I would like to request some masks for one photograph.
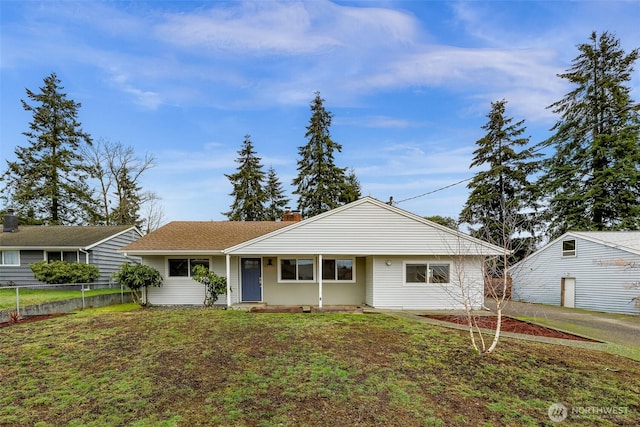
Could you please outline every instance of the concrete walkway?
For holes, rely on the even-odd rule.
[[[600,341],[631,346],[640,347],[640,316],[607,313],[538,304],[510,301],[505,305],[504,314],[513,317],[525,317],[535,321],[552,326],[558,329],[571,331]],[[486,305],[490,308],[496,307],[487,300]]]

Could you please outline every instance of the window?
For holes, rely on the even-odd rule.
[[[405,263],[405,283],[409,284],[436,283],[445,284],[450,283],[450,265],[443,263]]]
[[[209,259],[205,258],[179,258],[174,259],[168,259],[169,275],[171,277],[191,277],[191,273],[194,267],[198,265],[202,265],[209,269]]]
[[[20,262],[19,251],[0,251],[0,265],[7,266],[19,266]]]
[[[79,262],[79,256],[77,251],[48,251],[46,254],[46,258],[48,262],[57,261],[65,261],[69,263],[74,263]]]
[[[354,276],[353,271],[354,260],[351,258],[349,259],[323,259],[322,272],[323,280],[336,281],[352,281]]]
[[[562,256],[565,257],[572,257],[576,256],[576,241],[572,239],[573,240],[566,240],[562,242]]]
[[[279,265],[280,269],[279,276],[281,281],[313,281],[315,277],[314,272],[314,259],[281,259]]]

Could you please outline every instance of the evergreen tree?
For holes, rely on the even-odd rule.
[[[26,147],[18,146],[15,150],[17,161],[7,163],[8,167],[1,179],[6,182],[2,191],[4,199],[9,203],[13,203],[21,216],[34,216],[54,224],[69,224],[92,223],[97,217],[97,208],[87,181],[90,170],[79,153],[83,145],[92,143],[90,135],[82,130],[77,118],[81,104],[67,98],[56,74],[52,73],[44,79],[44,85],[37,94],[26,88],[27,97],[36,104],[32,105],[21,99],[23,108],[32,114],[33,118],[25,135],[30,145]]]
[[[573,84],[573,89],[565,97],[548,107],[561,116],[552,129],[555,133],[550,139],[544,142],[544,146],[554,146],[555,154],[544,162],[545,170],[540,182],[548,203],[546,219],[549,223],[549,237],[556,237],[569,230],[640,230],[640,122],[637,105],[633,104],[627,84],[630,80],[634,62],[638,59],[640,52],[637,48],[626,55],[620,46],[620,41],[606,31],[599,36],[593,31],[588,43],[578,45],[580,53],[573,61],[571,68],[558,76]]]
[[[524,120],[514,123],[512,118],[505,116],[506,99],[491,103],[491,111],[487,116],[489,120],[482,128],[487,131],[486,135],[476,142],[477,146],[470,167],[481,167],[486,168],[477,173],[467,186],[471,191],[467,201],[460,215],[460,221],[477,227],[471,229],[471,234],[507,249],[512,250],[512,236],[524,232],[535,233],[534,224],[532,220],[533,188],[528,178],[535,169],[534,155],[530,149],[523,148],[529,143],[529,139],[521,136],[525,132]]]
[[[357,200],[361,197],[361,185],[353,169],[351,169],[346,175],[340,199],[341,204],[347,204]]]
[[[284,195],[284,191],[273,167],[270,167],[267,174],[267,178],[265,188],[267,205],[265,211],[265,220],[274,221],[281,219],[284,212],[284,208],[289,203],[289,199]]]
[[[353,192],[353,184],[349,185],[345,173],[346,168],[338,168],[334,162],[334,151],[342,151],[342,146],[331,139],[330,130],[333,115],[324,108],[324,99],[320,98],[320,93],[316,92],[315,98],[311,104],[312,115],[305,136],[308,140],[307,144],[298,148],[300,158],[297,163],[298,176],[293,180],[293,184],[297,189],[292,192],[298,195],[298,207],[304,217],[311,217],[339,206],[343,204],[346,196],[345,191]]]
[[[140,226],[142,222],[139,215],[142,203],[141,188],[132,177],[130,172],[127,166],[123,166],[117,173],[116,182],[116,195],[118,204],[111,213],[109,223],[113,225],[133,225]]]
[[[234,201],[229,212],[223,213],[229,220],[236,221],[260,221],[265,220],[265,204],[267,201],[267,194],[264,189],[263,184],[265,178],[265,174],[262,169],[263,167],[260,163],[261,158],[257,157],[252,143],[250,139],[250,135],[246,135],[241,150],[238,151],[239,157],[236,161],[239,165],[235,174],[225,175],[233,185],[233,192],[229,195],[234,196]]]

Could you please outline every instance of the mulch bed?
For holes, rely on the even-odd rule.
[[[541,337],[557,338],[588,342],[599,342],[590,339],[563,332],[553,329],[523,321],[509,317],[503,316],[502,319],[501,331],[523,334]],[[424,317],[442,321],[464,325],[467,325],[467,317],[463,315],[424,315]],[[497,316],[476,316],[475,319],[480,328],[495,330],[497,322]]]
[[[27,323],[58,317],[63,316],[70,313],[51,313],[53,314],[37,315],[29,316],[20,318],[16,321],[12,320],[4,322],[0,322],[0,328],[6,327],[18,324]]]

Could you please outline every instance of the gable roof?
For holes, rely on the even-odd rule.
[[[433,222],[414,214],[370,197],[364,197],[358,200],[294,224],[287,228],[275,231],[227,249],[223,252],[235,254],[261,253],[284,254],[312,254],[321,253],[337,255],[341,254],[362,255],[499,255],[503,253],[503,249],[458,231]]]
[[[0,247],[5,248],[24,249],[61,248],[89,248],[125,232],[132,229],[136,230],[135,227],[127,226],[21,226],[13,232],[4,232],[0,233]]]
[[[235,221],[173,221],[121,249],[121,251],[136,255],[170,252],[196,253],[201,252],[220,252],[224,249],[252,239],[278,229],[290,226],[294,222],[250,221],[245,222]]]
[[[503,253],[501,248],[418,216],[370,197],[366,197],[299,222],[173,221],[119,250],[131,255],[146,255],[176,253],[213,253],[239,254],[243,253],[300,254],[314,253],[387,254],[399,253],[420,255],[431,254],[442,255],[454,252],[467,255],[498,255]],[[326,230],[337,230],[339,241]],[[414,239],[403,239],[406,235],[418,237]],[[404,229],[405,235],[399,235],[399,229]]]
[[[552,247],[559,242],[572,238],[577,238],[587,240],[608,247],[616,248],[636,255],[640,255],[640,231],[609,231],[585,232],[569,231],[544,246],[512,266],[514,269],[529,259],[536,256]]]
[[[570,232],[565,234],[578,237],[594,242],[602,244],[609,247],[614,247],[622,250],[640,255],[640,231],[603,231],[599,232]]]

